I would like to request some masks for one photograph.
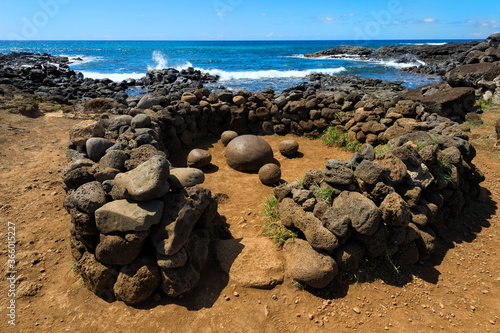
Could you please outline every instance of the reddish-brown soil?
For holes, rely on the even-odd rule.
[[[494,146],[493,123],[500,115],[500,109],[492,109],[484,115],[487,124],[473,129],[471,137],[479,153],[474,161],[487,177],[483,184],[482,202],[475,203],[456,220],[450,222],[451,227],[440,241],[435,257],[418,264],[396,270],[385,259],[373,264],[367,263],[355,274],[339,276],[332,287],[320,292],[301,289],[288,279],[272,290],[247,289],[236,285],[211,262],[203,274],[204,278],[195,290],[182,298],[173,300],[165,297],[136,307],[129,307],[121,302],[108,303],[87,290],[73,270],[68,238],[70,218],[62,206],[64,195],[59,174],[66,164],[65,155],[69,129],[78,121],[60,113],[45,113],[44,117],[30,119],[1,109],[0,114],[0,275],[0,332],[63,332],[67,331],[90,332],[343,332],[351,331],[370,332],[390,331],[397,332],[500,332],[500,227],[497,206],[500,199],[500,155]],[[214,165],[207,174],[204,186],[215,192],[227,193],[228,199],[218,210],[227,218],[233,237],[262,237],[264,203],[273,188],[261,185],[256,174],[242,174],[231,169],[224,163],[222,143],[215,141],[198,145],[211,150]],[[283,137],[271,136],[264,138],[271,144],[282,167],[283,179],[289,181],[302,177],[307,170],[322,168],[329,158],[349,159],[350,153],[326,147],[316,140],[297,138],[303,158],[287,159],[277,154],[277,146]],[[16,326],[8,326],[7,248],[8,222],[15,223],[17,272]]]

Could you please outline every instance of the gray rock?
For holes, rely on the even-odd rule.
[[[193,289],[199,281],[201,272],[208,258],[208,246],[210,242],[209,238],[204,236],[200,237],[194,233],[190,236],[186,246],[186,250],[188,254],[189,261],[186,265],[180,268],[170,269],[162,269],[161,271],[162,279],[161,288],[169,297],[176,297]]]
[[[337,264],[332,257],[324,255],[316,251],[306,241],[299,239],[288,239],[283,246],[283,254],[285,261],[285,271],[288,276],[294,280],[301,282],[315,288],[320,289],[326,287],[334,278],[338,273],[338,268]]]
[[[307,200],[313,197],[313,192],[309,190],[298,188],[300,189],[293,189],[292,192],[292,197],[295,202],[300,205],[304,203]]]
[[[398,193],[394,192],[386,196],[386,197],[380,206],[380,210],[382,214],[382,219],[386,225],[395,226],[407,226],[411,221],[411,213],[408,204],[401,197]]]
[[[99,167],[100,169],[111,168],[123,171],[125,170],[125,162],[129,159],[129,155],[123,151],[119,150],[111,150],[113,151],[109,151],[100,159],[99,163]]]
[[[408,176],[407,183],[411,186],[417,186],[425,190],[433,183],[434,179],[428,168],[425,164],[421,163],[420,166],[408,168],[407,172]]]
[[[187,262],[188,258],[186,250],[183,248],[180,250],[175,254],[171,256],[165,256],[157,253],[157,263],[160,268],[165,269],[169,269],[183,267]]]
[[[113,277],[112,270],[106,266],[102,264],[95,259],[94,255],[89,253],[90,252],[85,252],[79,261],[77,265],[78,271],[83,280],[86,287],[93,292],[97,293],[106,288]]]
[[[65,199],[65,207],[74,207],[83,212],[87,214],[94,214],[95,211],[106,203],[106,194],[103,189],[99,182],[94,181],[94,182],[87,183],[80,186],[76,191],[69,195]]]
[[[354,182],[354,173],[351,169],[346,166],[345,162],[339,159],[332,159],[327,162],[325,166],[326,168],[324,172],[325,177],[324,180],[329,184],[333,186],[338,185],[348,185]]]
[[[282,224],[287,227],[294,227],[300,230],[313,248],[330,253],[338,246],[338,240],[334,234],[324,227],[320,220],[315,217],[313,213],[304,211],[301,206],[297,205],[291,198],[285,198],[278,206],[278,210]]]
[[[259,237],[257,238],[251,238],[220,240],[215,243],[215,251],[217,260],[222,270],[231,277],[231,280],[238,285],[247,288],[258,288],[269,289],[283,282],[284,276],[284,270],[282,252],[276,250],[274,243],[268,238]]]
[[[384,224],[380,224],[379,228],[374,234],[370,235],[364,235],[357,233],[353,233],[354,238],[360,241],[364,246],[369,256],[373,258],[382,256],[386,255],[387,245],[387,239],[389,235],[387,228]]]
[[[363,160],[357,167],[355,172],[355,176],[367,183],[373,185],[386,179],[390,174],[390,169],[383,166],[374,162],[367,160]]]
[[[335,252],[335,260],[341,270],[355,270],[359,267],[359,263],[363,257],[365,252],[365,249],[362,244],[354,240],[348,240],[345,244],[341,245]]]
[[[100,122],[91,120],[86,120],[88,121],[83,121],[75,125],[70,131],[70,140],[72,143],[80,148],[84,148],[87,140],[93,137],[105,137],[105,130]]]
[[[102,263],[112,265],[128,265],[137,258],[141,251],[143,246],[143,242],[138,240],[128,241],[124,236],[116,235],[108,235],[100,234],[100,240],[96,248],[95,253],[96,259]],[[147,236],[150,232],[143,232]]]
[[[172,190],[176,190],[181,189],[185,187],[191,187],[196,185],[201,184],[205,181],[205,176],[202,170],[194,168],[176,168],[170,170],[170,174],[169,181]]]
[[[199,168],[197,169],[203,168],[207,166],[211,163],[212,157],[212,156],[208,151],[200,149],[194,149],[192,150],[191,150],[187,157],[187,163],[188,167],[195,168]]]
[[[129,305],[138,304],[148,299],[157,289],[161,283],[161,278],[160,271],[155,262],[152,258],[145,256],[139,258],[130,264],[122,267],[113,288],[114,293],[117,300],[122,301]]]
[[[118,130],[123,126],[130,126],[133,117],[129,115],[120,115],[110,119],[110,123],[107,130],[112,131]]]
[[[143,128],[147,128],[151,127],[151,119],[148,115],[144,114],[138,114],[132,119],[131,123],[131,127],[135,129]]]
[[[349,235],[349,231],[351,224],[351,220],[347,215],[342,215],[340,211],[335,208],[329,207],[325,212],[322,217],[323,225],[332,233],[339,238],[344,239]]]
[[[194,186],[187,189],[179,193],[168,193],[165,199],[165,206],[162,218],[160,223],[152,229],[151,237],[158,253],[165,256],[171,256],[177,253],[186,243],[194,226],[198,221],[210,202],[211,194],[209,190]]]
[[[92,161],[97,162],[105,155],[107,149],[113,146],[113,142],[107,139],[102,138],[98,138],[92,137],[94,138],[89,138],[86,142],[86,148],[87,154]]]
[[[273,162],[274,156],[271,146],[262,138],[252,135],[243,135],[235,138],[226,146],[225,157],[226,161],[230,167],[238,171],[251,172],[257,171],[265,164]]]
[[[120,173],[120,170],[112,168],[104,168],[106,169],[101,169],[101,170],[95,173],[95,177],[98,182],[102,183],[107,180],[112,180],[114,179],[116,175]]]
[[[400,159],[390,152],[387,152],[383,154],[376,157],[375,163],[387,168],[391,171],[390,172],[387,178],[390,184],[393,185],[397,184],[403,181],[407,174],[407,168],[405,164]]]
[[[170,187],[169,188],[168,178],[170,174],[170,165],[167,159],[162,156],[156,155],[136,168],[126,173],[118,174],[114,180],[117,187],[122,190],[126,198],[139,201],[147,201],[162,197],[164,195],[169,191]]]
[[[143,96],[137,105],[137,108],[142,109],[148,109],[155,105],[159,105],[160,103],[160,101],[158,97],[157,96],[149,95],[150,94]]]
[[[352,227],[359,233],[363,235],[371,235],[375,233],[379,227],[380,223],[381,214],[379,209],[372,201],[361,194],[356,192],[343,191],[332,203],[332,208],[336,209],[341,215],[350,217]]]
[[[151,226],[160,222],[164,203],[158,200],[145,202],[131,202],[127,200],[115,200],[99,208],[95,213],[97,229],[104,234],[109,234],[115,232],[133,232],[149,230]]]

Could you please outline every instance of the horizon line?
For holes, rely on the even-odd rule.
[[[105,41],[112,42],[275,42],[298,41],[350,41],[365,42],[388,41],[426,41],[430,40],[443,41],[451,40],[456,41],[473,41],[484,40],[482,39],[450,38],[427,38],[405,39],[397,38],[399,39],[372,39],[368,40],[350,39],[278,39],[274,40],[256,39],[215,39],[211,40],[195,39],[173,39],[169,40],[155,39],[51,39],[29,40],[0,40],[0,42],[58,42],[107,42]]]

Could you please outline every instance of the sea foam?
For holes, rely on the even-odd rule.
[[[82,75],[83,74],[85,78],[98,79],[109,79],[116,82],[120,82],[127,79],[140,79],[144,77],[145,77],[145,73],[105,73],[86,71],[82,71]]]
[[[218,75],[221,81],[226,81],[244,79],[249,79],[254,80],[268,78],[302,78],[306,76],[314,73],[329,74],[336,74],[346,70],[343,66],[338,68],[324,68],[320,69],[298,70],[291,70],[285,71],[273,70],[247,71],[231,72],[218,69],[210,69],[194,68],[204,73],[209,73],[213,75]]]

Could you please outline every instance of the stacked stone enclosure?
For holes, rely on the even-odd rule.
[[[332,257],[341,269],[353,269],[365,254],[371,257],[390,255],[399,264],[410,264],[433,253],[435,238],[448,217],[457,215],[465,205],[477,197],[483,176],[472,163],[475,153],[458,123],[429,112],[418,102],[328,91],[320,92],[293,90],[284,94],[277,94],[269,89],[261,93],[237,92],[211,93],[206,87],[167,95],[145,95],[134,108],[115,108],[97,120],[84,122],[72,130],[67,156],[69,164],[62,174],[68,195],[64,205],[72,216],[71,235],[72,253],[87,287],[95,292],[133,304],[146,300],[160,287],[168,296],[175,297],[191,290],[197,283],[207,258],[210,239],[228,236],[224,220],[217,212],[217,203],[209,191],[196,186],[184,188],[170,178],[154,196],[143,199],[128,195],[117,185],[125,172],[131,173],[156,159],[161,164],[197,139],[220,135],[225,130],[233,130],[240,134],[288,134],[318,136],[328,127],[333,126],[355,140],[366,144],[363,153],[356,153],[349,162],[331,160],[324,170],[307,172],[302,188],[295,183],[286,184],[275,189],[283,224],[296,231],[317,251]],[[120,205],[151,205],[155,221],[140,229],[106,230],[99,228],[99,211],[113,203]],[[370,211],[368,220],[355,222],[356,218],[346,209],[353,199],[360,215]],[[383,144],[391,151],[375,157],[373,146]],[[296,216],[307,216],[308,225],[285,216],[291,212]],[[172,251],[162,245],[179,238]],[[320,239],[315,228],[320,228],[323,235]],[[444,162],[448,169],[441,169]]]

